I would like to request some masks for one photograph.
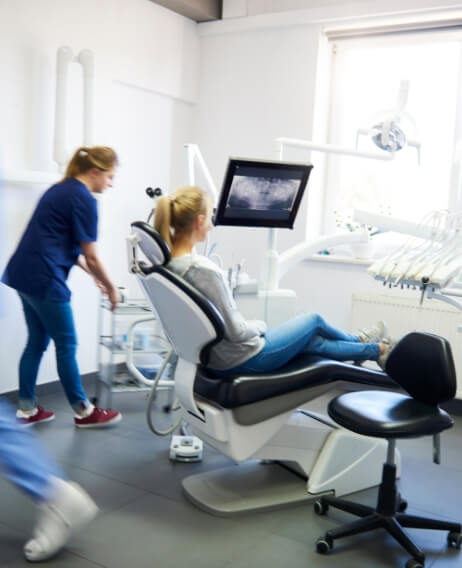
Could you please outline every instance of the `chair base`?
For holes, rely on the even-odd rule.
[[[193,475],[185,478],[182,483],[185,495],[196,506],[210,514],[217,516],[226,517],[258,511],[269,510],[315,501],[320,496],[307,493],[306,483],[305,479],[277,463],[263,463],[259,461],[251,460],[238,465]]]
[[[317,552],[326,553],[332,549],[335,540],[344,537],[367,532],[380,528],[384,529],[414,558],[405,566],[424,567],[425,555],[408,536],[404,528],[428,529],[449,531],[448,538],[448,545],[460,548],[462,543],[462,524],[412,515],[402,513],[407,507],[406,501],[401,498],[396,486],[396,467],[385,462],[383,470],[382,482],[379,488],[377,507],[375,508],[331,496],[323,496],[315,504],[315,512],[321,515],[325,514],[330,506],[361,518],[350,523],[328,531],[317,542]]]

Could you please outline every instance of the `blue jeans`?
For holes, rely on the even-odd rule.
[[[44,353],[47,348],[51,337],[55,344],[57,367],[58,374],[69,402],[75,411],[79,411],[90,405],[83,388],[76,358],[77,339],[70,302],[58,302],[40,299],[23,293],[19,293],[23,308],[28,331],[28,338],[26,346],[20,360],[19,371],[19,407],[23,410],[33,409],[36,405],[35,388],[39,366]]]
[[[61,478],[65,477],[58,465],[48,456],[46,451],[32,432],[18,426],[16,418],[12,408],[5,400],[0,397],[0,466],[9,480],[36,500],[47,500],[50,496],[51,485],[49,480],[52,476]]]
[[[341,361],[352,360],[356,361],[377,360],[380,354],[379,344],[373,343],[362,343],[357,336],[347,334],[328,324],[318,313],[306,313],[268,330],[265,336],[265,345],[259,353],[247,361],[233,368],[226,371],[226,373],[245,372],[269,372],[280,368],[297,355],[303,353],[321,356]]]

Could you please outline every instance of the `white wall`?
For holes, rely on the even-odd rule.
[[[227,20],[200,24],[201,48],[200,96],[196,117],[197,141],[216,180],[220,181],[228,156],[241,156],[270,158],[276,156],[275,137],[284,136],[311,140],[319,117],[319,106],[315,106],[319,63],[323,47],[321,40],[323,28],[327,26],[356,25],[369,19],[396,18],[401,14],[410,19],[420,16],[423,10],[449,5],[445,1],[382,0],[363,2],[331,1],[327,3],[308,1],[260,2],[256,0],[224,1]],[[381,294],[383,289],[367,275],[364,266],[306,261],[288,273],[280,285],[297,290],[299,310],[317,310],[333,323],[347,329],[350,324],[351,294],[359,290],[374,290]],[[226,265],[242,258],[247,258],[246,268],[253,276],[257,276],[262,253],[266,245],[264,231],[248,229],[220,228],[215,234],[219,241],[218,252],[223,255]],[[304,201],[317,217],[316,205],[322,201],[322,187],[314,182],[321,168],[319,158],[313,156],[315,166]],[[279,252],[303,239],[306,213],[301,210],[294,231],[279,231]],[[288,158],[297,159],[301,154],[287,153]],[[281,13],[282,5],[293,11]],[[455,7],[462,8],[462,3],[453,3]],[[446,9],[443,14],[450,15],[452,10]]]
[[[318,37],[317,28],[301,28],[262,30],[251,33],[233,33],[202,37],[201,48],[200,100],[196,116],[197,140],[213,176],[219,186],[229,156],[264,158],[278,158],[278,148],[274,141],[277,136],[285,135],[302,138],[311,132],[313,120],[312,113]],[[216,228],[212,237],[220,242],[217,251],[230,264],[246,258],[245,268],[254,275],[266,245],[267,231],[247,228]],[[280,251],[304,238],[304,223],[298,223],[293,231],[280,231],[278,236]],[[300,219],[305,217],[306,199],[299,214]]]
[[[134,295],[142,296],[136,283],[126,271],[125,239],[131,221],[147,217],[152,202],[143,193],[147,186],[159,186],[168,190],[184,182],[183,160],[183,144],[191,141],[192,116],[197,98],[199,47],[196,23],[145,0],[0,0],[0,157],[3,169],[57,171],[52,158],[56,50],[62,45],[69,45],[76,55],[81,49],[91,49],[95,56],[95,144],[113,145],[119,155],[121,163],[114,186],[100,200],[99,250],[108,270],[118,285],[128,286]],[[90,279],[77,269],[73,269],[70,280],[79,341],[78,358],[82,374],[96,369],[96,337],[97,293]],[[2,364],[0,393],[17,388],[17,365],[26,337],[19,303],[14,292],[2,286],[3,310],[0,314],[0,360]],[[5,183],[2,207],[5,242],[0,257],[2,269],[9,254],[13,251],[37,200],[46,187],[20,183]],[[39,382],[48,382],[56,377],[53,348],[50,348],[40,372]],[[79,67],[74,65],[71,117],[81,111]],[[69,135],[69,150],[80,144],[78,132]]]

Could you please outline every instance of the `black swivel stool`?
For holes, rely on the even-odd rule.
[[[318,553],[329,553],[336,539],[381,528],[387,530],[413,557],[406,562],[406,568],[423,568],[426,556],[410,539],[403,527],[448,531],[447,544],[460,549],[462,543],[461,524],[404,514],[407,504],[398,491],[396,483],[396,467],[394,460],[396,439],[434,435],[434,461],[439,464],[439,434],[454,424],[452,418],[437,405],[454,398],[456,391],[456,378],[454,364],[449,343],[445,339],[431,334],[412,332],[404,337],[396,346],[388,358],[386,371],[408,394],[380,391],[367,391],[351,392],[338,396],[329,403],[328,412],[331,418],[341,426],[358,434],[387,439],[388,443],[387,460],[384,464],[376,509],[332,496],[321,497],[315,504],[315,513],[325,514],[330,506],[350,513],[361,518],[348,524],[327,532],[316,543]]]

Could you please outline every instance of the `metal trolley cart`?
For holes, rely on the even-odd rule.
[[[94,402],[98,402],[102,395],[103,387],[106,392],[107,405],[111,406],[112,392],[143,391],[151,391],[150,400],[148,407],[148,424],[155,433],[163,433],[167,428],[170,432],[179,420],[174,399],[174,384],[171,378],[173,366],[176,358],[172,349],[147,301],[143,299],[128,299],[120,303],[113,312],[107,298],[101,298],[98,314],[98,346],[97,350],[98,372]],[[171,414],[168,418],[164,417],[157,426],[152,423],[151,414],[152,403],[157,397],[159,391],[166,391],[162,406],[162,412]]]

